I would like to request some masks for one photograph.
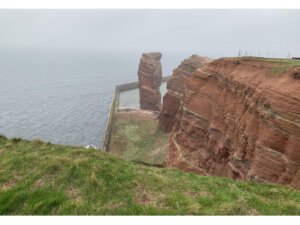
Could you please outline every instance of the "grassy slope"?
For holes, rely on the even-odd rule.
[[[158,128],[158,120],[153,119],[152,117],[148,117],[142,114],[137,113],[133,114],[129,113],[116,113],[114,117],[111,140],[110,147],[109,145],[110,152],[130,161],[135,161],[142,162],[153,165],[164,165],[164,158],[165,148],[167,147],[168,139],[168,135]]]
[[[107,153],[75,147],[56,145],[35,141],[30,142],[16,139],[10,140],[0,136],[0,214],[133,214],[277,214],[300,214],[300,192],[286,187],[248,182],[235,182],[229,179],[199,176],[182,172],[178,170],[162,169],[144,166],[134,163],[124,161]]]

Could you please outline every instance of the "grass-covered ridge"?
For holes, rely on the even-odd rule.
[[[255,58],[255,60],[257,60],[265,62],[270,64],[271,66],[271,72],[274,74],[280,74],[284,73],[290,69],[292,68],[299,67],[300,67],[300,60],[288,59],[277,59],[259,58]]]
[[[26,141],[18,139],[8,140],[1,135],[0,142],[0,214],[61,214],[66,215],[77,214],[135,214],[199,214],[204,215],[235,214],[264,214],[268,215],[289,214],[300,215],[300,192],[286,187],[273,185],[261,184],[253,182],[236,182],[226,178],[204,177],[171,169],[148,167],[135,163],[124,161],[114,156],[100,151],[68,146],[56,145],[39,141]]]

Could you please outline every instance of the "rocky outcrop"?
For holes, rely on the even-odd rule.
[[[177,118],[169,142],[169,146],[166,156],[168,166],[175,167],[205,175],[225,176],[238,179],[265,181],[286,184],[299,188],[300,182],[300,80],[296,78],[292,69],[280,75],[272,73],[272,65],[261,60],[239,59],[220,59],[208,64],[197,70],[190,76],[186,77],[183,98],[176,116]]]
[[[160,61],[162,54],[157,52],[152,53],[144,53],[140,61],[138,72],[139,85],[140,103],[140,108],[144,110],[159,111],[161,107],[161,96],[159,88],[160,88],[162,80],[162,67]]]
[[[196,69],[201,67],[206,63],[211,62],[211,59],[204,57],[200,57],[196,55],[192,55],[192,56],[182,61],[180,65],[174,70],[170,80],[168,81],[167,86],[167,92],[163,98],[163,104],[161,112],[159,118],[159,122],[160,126],[163,130],[167,132],[171,131],[173,126],[176,119],[176,115],[183,95],[184,89],[184,82],[185,78],[193,73]]]

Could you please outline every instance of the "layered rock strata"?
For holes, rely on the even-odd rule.
[[[168,81],[167,86],[167,92],[163,98],[163,104],[161,112],[159,118],[159,123],[161,128],[166,132],[171,131],[173,126],[176,119],[176,115],[181,102],[184,90],[184,82],[185,78],[193,73],[196,69],[201,67],[206,63],[213,61],[206,57],[200,57],[196,55],[192,55],[192,56],[182,61],[180,65],[174,70],[170,80]]]
[[[144,53],[140,60],[138,72],[139,85],[140,103],[140,108],[144,110],[159,111],[161,107],[161,96],[159,88],[160,88],[162,80],[162,67],[160,61],[162,54],[157,52],[151,53]]]
[[[283,74],[272,74],[272,65],[259,60],[237,59],[220,59],[208,64],[197,70],[190,76],[186,77],[183,98],[176,116],[177,118],[169,142],[169,147],[166,155],[167,165],[171,167],[177,167],[187,171],[192,171],[204,175],[210,175],[225,176],[238,179],[254,180],[286,184],[299,188],[300,182],[300,80],[295,77],[294,69],[289,70]]]

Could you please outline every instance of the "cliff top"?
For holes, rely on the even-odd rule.
[[[156,60],[160,60],[162,56],[162,53],[158,52],[152,52],[148,53],[144,53],[143,52],[142,57],[153,59]]]
[[[277,92],[287,93],[287,91],[292,93],[291,97],[292,96],[296,97],[293,92],[298,92],[299,87],[300,75],[300,60],[284,59],[269,59],[259,58],[244,57],[240,58],[222,58],[215,60],[199,70],[213,71],[213,73],[218,73],[225,77],[229,78],[242,84],[246,84],[251,86],[255,88],[264,89],[272,89]],[[297,98],[300,97],[297,93]]]
[[[244,85],[256,92],[257,96],[263,96],[264,101],[269,103],[263,107],[271,108],[278,115],[284,115],[284,119],[292,121],[297,130],[300,126],[300,116],[296,110],[300,103],[300,94],[299,90],[300,80],[300,60],[280,59],[269,59],[259,58],[243,57],[241,58],[223,58],[216,60],[202,68],[198,70],[198,75],[201,76],[202,72],[216,74],[214,73],[220,74],[225,78],[230,80],[237,85]],[[286,108],[288,105],[293,105],[293,109]]]
[[[279,75],[289,71],[295,69],[299,67],[300,69],[300,60],[290,59],[283,59],[269,58],[249,57],[242,57],[238,58],[222,58],[215,60],[215,64],[222,61],[236,64],[251,65],[254,67],[268,68],[271,69],[271,73]]]

